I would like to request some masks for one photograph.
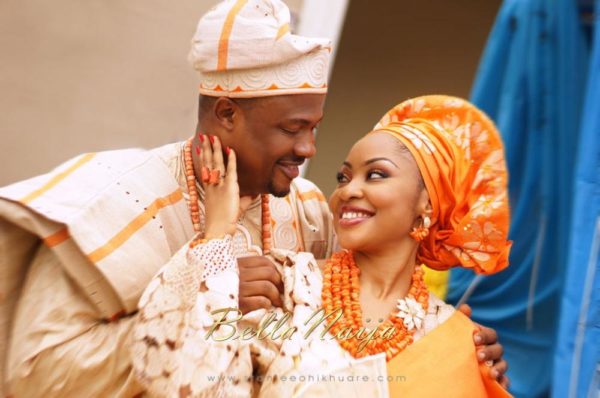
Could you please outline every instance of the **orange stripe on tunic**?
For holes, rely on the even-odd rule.
[[[279,29],[276,36],[276,40],[278,40],[290,31],[290,27],[289,23],[285,23],[287,24],[282,25]]]
[[[48,191],[54,187],[75,171],[82,166],[91,160],[96,154],[94,153],[90,153],[84,155],[79,159],[72,165],[65,170],[59,173],[53,177],[46,183],[40,188],[32,192],[21,199],[19,201],[24,204],[28,204]]]
[[[324,195],[319,191],[313,190],[314,191],[309,191],[304,193],[300,192],[299,191],[297,195],[300,200],[305,201],[315,199],[322,202],[326,202],[326,199]]]
[[[50,248],[54,247],[69,239],[70,237],[69,233],[67,228],[66,227],[49,236],[42,239],[45,245]]]
[[[104,245],[95,250],[87,256],[95,264],[111,254],[123,244],[157,214],[159,210],[170,205],[172,205],[184,198],[180,189],[178,189],[165,197],[156,199],[153,203],[148,206],[144,212],[139,215],[132,221],[123,228],[112,238]]]
[[[227,66],[228,52],[229,45],[229,41],[232,31],[235,18],[241,9],[247,2],[247,0],[238,0],[236,4],[232,8],[229,12],[225,21],[221,34],[219,42],[218,53],[218,57],[217,70],[220,71],[226,70]]]
[[[472,336],[475,325],[464,315],[457,310],[450,318],[388,362],[387,369],[390,398],[403,397],[441,397],[452,398],[467,397],[471,398],[488,397],[502,398],[512,396],[489,376],[489,369],[486,365],[478,363]]]

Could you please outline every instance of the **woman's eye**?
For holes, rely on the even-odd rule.
[[[387,173],[385,173],[381,171],[369,171],[367,175],[367,179],[371,180],[376,179],[380,179],[388,177]]]
[[[336,175],[336,179],[338,183],[344,183],[348,181],[348,177],[343,173],[342,172],[338,172]]]

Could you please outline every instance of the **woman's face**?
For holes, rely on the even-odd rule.
[[[330,207],[333,213],[335,230],[342,248],[358,251],[379,251],[388,247],[394,248],[401,241],[408,238],[413,227],[419,224],[420,216],[424,214],[428,201],[428,195],[423,185],[417,164],[410,152],[400,141],[386,133],[377,132],[368,135],[356,143],[350,151],[337,176],[338,184],[329,201]]]

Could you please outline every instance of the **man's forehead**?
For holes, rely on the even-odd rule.
[[[253,105],[260,108],[264,111],[280,117],[291,123],[296,123],[300,124],[307,123],[314,123],[320,121],[323,116],[324,95],[286,95],[282,96],[262,97],[253,99]]]

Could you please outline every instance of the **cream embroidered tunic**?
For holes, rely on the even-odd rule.
[[[151,151],[127,150],[86,154],[69,161],[47,174],[0,189],[0,342],[0,396],[29,397],[131,397],[145,390],[132,376],[130,352],[132,324],[138,319],[137,304],[142,293],[158,270],[190,240],[194,234],[186,201],[187,191],[183,169],[182,143],[175,143]],[[312,183],[299,178],[294,180],[289,197],[270,199],[274,247],[312,252],[318,257],[326,257],[331,247],[332,233],[329,213],[323,195]],[[261,254],[260,204],[257,200],[246,213],[231,244],[236,255]]]
[[[357,361],[338,344],[324,328],[326,322],[309,322],[321,306],[322,276],[311,253],[274,250],[272,254],[284,281],[284,309],[254,311],[240,319],[236,312],[217,312],[222,309],[238,307],[239,280],[231,237],[220,240],[213,240],[192,249],[182,248],[151,282],[141,298],[139,315],[135,320],[132,351],[135,374],[151,396],[208,397],[283,397],[302,396],[313,397],[352,396],[387,397],[386,364],[384,354]],[[447,319],[455,310],[431,294],[429,308],[422,327],[415,335],[415,342]],[[266,325],[261,335],[244,335],[244,329],[261,330],[260,323],[265,315],[272,315],[284,322],[277,327],[276,322]],[[220,328],[213,328],[214,319],[220,319]],[[350,377],[359,378],[361,382],[352,384]],[[285,332],[295,327],[296,331],[290,334]],[[284,310],[291,315],[284,320]]]

